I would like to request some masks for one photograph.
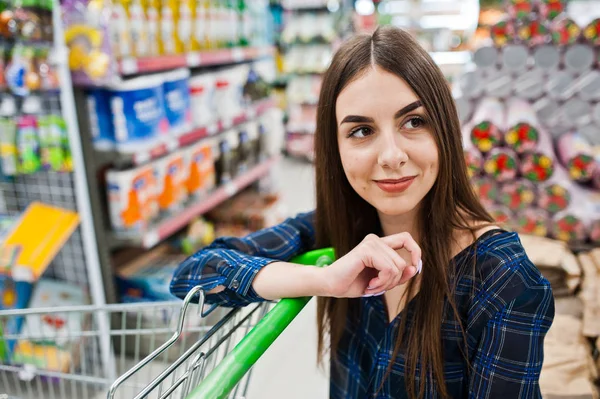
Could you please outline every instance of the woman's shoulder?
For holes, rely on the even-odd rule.
[[[456,290],[458,299],[464,312],[465,321],[471,334],[479,334],[489,321],[500,316],[503,320],[509,317],[522,317],[529,315],[543,319],[545,323],[552,319],[554,310],[552,289],[550,284],[528,257],[517,233],[498,229],[493,229],[481,235],[469,252],[468,261],[469,266],[458,280]]]
[[[497,311],[516,298],[525,295],[532,298],[551,296],[551,288],[549,283],[529,258],[522,244],[518,234],[500,229],[490,229],[482,234],[476,241],[470,251],[470,264],[474,265],[471,273],[466,272],[461,280],[471,286],[471,308],[485,308],[487,312]]]

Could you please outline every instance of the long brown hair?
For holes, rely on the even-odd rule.
[[[352,189],[343,170],[337,143],[336,100],[343,88],[375,65],[403,79],[412,89],[423,103],[439,154],[439,172],[435,183],[421,204],[417,222],[424,264],[419,296],[415,297],[415,311],[410,322],[403,318],[398,333],[392,363],[401,348],[411,348],[406,353],[406,387],[411,398],[424,396],[425,383],[419,384],[417,394],[416,369],[420,365],[419,381],[425,381],[426,376],[432,377],[442,397],[448,397],[443,371],[441,324],[444,314],[444,299],[459,322],[451,280],[456,269],[451,266],[453,237],[456,230],[475,231],[470,225],[471,221],[493,222],[493,218],[488,214],[470,187],[463,155],[462,140],[457,112],[447,83],[442,73],[424,49],[407,33],[398,28],[380,28],[372,35],[358,35],[346,42],[336,53],[324,77],[318,105],[315,144],[316,188],[317,199],[316,214],[317,246],[322,247],[332,246],[339,258],[352,250],[369,233],[381,234],[381,228],[377,211]],[[319,359],[326,349],[334,356],[348,317],[357,314],[360,304],[359,299],[318,298]],[[407,298],[412,297],[416,288],[413,278],[407,285]],[[325,338],[329,334],[329,349],[325,347]]]

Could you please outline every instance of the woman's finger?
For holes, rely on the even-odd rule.
[[[378,243],[382,254],[383,253],[386,254],[391,260],[391,261],[398,272],[394,277],[394,278],[389,281],[385,287],[384,285],[384,290],[389,290],[397,286],[400,282],[402,278],[407,265],[406,261],[393,249],[381,240]]]
[[[395,263],[394,256],[398,256],[396,253],[392,254],[384,249],[385,245],[378,239],[372,239],[364,245],[366,260],[365,266],[373,268],[378,271],[378,275],[369,282],[368,288],[381,290],[392,281],[398,277],[400,273]]]
[[[371,280],[368,286],[369,291],[377,291],[388,290],[396,286],[401,279],[403,271],[406,267],[406,263],[399,254],[390,247],[384,243],[381,239],[371,241],[370,246],[370,250],[373,251],[373,260],[375,268],[380,268],[376,265],[388,265],[392,269],[389,276],[386,275],[387,267],[379,272],[377,277]]]
[[[407,231],[402,233],[394,234],[386,237],[382,237],[381,240],[390,247],[395,250],[405,248],[411,255],[412,266],[417,267],[422,258],[422,254],[421,249],[417,243]]]

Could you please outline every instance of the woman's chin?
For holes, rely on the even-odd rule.
[[[413,211],[417,204],[412,202],[405,201],[401,201],[397,199],[385,199],[387,200],[374,201],[370,204],[372,204],[381,216],[393,217],[405,215]]]

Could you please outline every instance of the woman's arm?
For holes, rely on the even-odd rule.
[[[200,285],[210,294],[206,296],[207,303],[215,303],[225,306],[242,306],[263,300],[309,296],[355,297],[379,294],[404,283],[421,270],[421,251],[418,245],[408,233],[399,233],[387,237],[367,236],[352,250],[324,269],[287,263],[293,257],[314,248],[313,213],[298,216],[274,227],[260,231],[243,238],[222,238],[192,256],[182,263],[174,274],[170,287],[173,294],[182,298],[194,287]],[[411,264],[407,263],[396,251],[403,248],[411,252]]]
[[[542,366],[544,337],[551,325],[554,315],[554,302],[550,285],[544,278],[538,284],[527,287],[514,299],[493,313],[487,322],[480,337],[479,344],[471,365],[470,375],[469,398],[486,399],[498,399],[511,398],[520,399],[541,398],[539,379]],[[516,286],[514,280],[508,285]]]
[[[170,288],[174,295],[183,298],[191,288],[200,285],[212,293],[206,297],[208,303],[217,303],[224,306],[243,306],[251,303],[280,297],[277,291],[269,290],[269,287],[274,287],[273,281],[280,281],[281,292],[297,293],[301,296],[310,294],[314,295],[316,280],[311,278],[313,269],[280,262],[285,262],[302,253],[314,249],[314,212],[299,215],[271,228],[261,230],[243,238],[226,237],[218,239],[209,246],[201,250],[182,263],[174,274]],[[264,280],[256,278],[260,271],[268,264],[270,271]]]

